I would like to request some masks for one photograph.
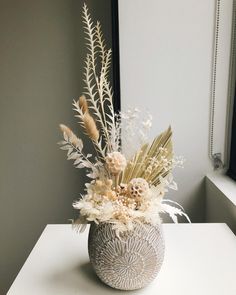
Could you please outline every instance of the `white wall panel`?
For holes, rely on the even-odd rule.
[[[208,154],[212,67],[214,52],[215,22],[216,0],[209,0],[119,0],[120,59],[121,81],[121,100],[122,110],[128,107],[137,106],[142,109],[149,109],[154,116],[153,137],[171,124],[174,134],[174,145],[176,154],[185,156],[186,161],[184,170],[178,169],[175,174],[179,187],[179,192],[171,192],[170,196],[184,205],[193,220],[200,221],[204,219],[204,209],[205,195],[203,182],[205,174],[212,169]],[[230,42],[232,6],[232,0],[225,0],[221,3],[220,33],[220,49],[217,72],[217,96],[220,100],[219,107],[220,112],[216,109],[217,119],[221,127],[220,139],[224,136],[225,113],[226,108]],[[220,148],[223,143],[219,143]]]

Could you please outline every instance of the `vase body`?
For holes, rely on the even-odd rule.
[[[88,244],[89,255],[91,263],[97,275],[103,282],[111,287],[122,290],[133,290],[141,288],[148,284],[155,278],[159,271],[163,262],[164,256],[164,240],[161,226],[154,226],[147,224],[136,224],[133,231],[126,232],[117,237],[116,232],[112,229],[112,225],[108,223],[103,223],[98,225],[92,224],[90,228]]]

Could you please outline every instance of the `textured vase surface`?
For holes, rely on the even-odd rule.
[[[98,225],[92,224],[90,228],[88,244],[89,255],[91,263],[98,277],[106,284],[114,288],[122,290],[133,290],[141,288],[148,284],[155,278],[159,271],[163,262],[164,256],[164,240],[161,226],[154,226],[146,224],[136,224],[134,230],[121,234],[120,238],[118,238],[110,223],[104,223]]]

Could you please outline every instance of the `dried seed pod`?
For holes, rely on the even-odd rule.
[[[129,183],[127,188],[128,192],[128,194],[132,197],[136,198],[140,198],[144,196],[145,196],[149,189],[149,186],[146,180],[142,178],[133,178]]]

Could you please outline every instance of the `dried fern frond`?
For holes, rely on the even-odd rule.
[[[97,46],[101,61],[101,64],[103,64],[105,63],[106,51],[106,45],[101,28],[101,25],[99,21],[97,21],[95,29],[96,35],[96,40]]]
[[[83,5],[83,20],[87,43],[87,48],[89,52],[86,59],[85,64],[85,78],[84,80],[86,85],[85,87],[89,102],[90,102],[90,107],[93,111],[93,113],[96,118],[97,123],[100,125],[101,135],[103,137],[104,147],[106,148],[107,152],[111,151],[110,133],[112,128],[115,123],[115,116],[113,106],[113,100],[112,91],[107,80],[108,75],[111,62],[111,50],[106,50],[105,41],[102,34],[101,30],[101,26],[98,21],[95,26],[92,21],[86,5]]]
[[[92,59],[92,63],[95,68],[96,58],[96,29],[92,21],[91,16],[88,11],[87,5],[84,3],[83,7],[82,16],[83,21],[84,25],[84,31],[86,35],[85,39],[87,42],[86,44],[89,51],[90,55]]]
[[[95,117],[96,115],[96,120],[98,123],[101,130],[101,134],[103,137],[104,145],[108,146],[109,142],[109,135],[104,118],[104,115],[102,115],[101,106],[101,100],[98,99],[97,94],[96,88],[96,83],[94,83],[94,80],[92,68],[92,63],[91,58],[88,54],[86,61],[85,62],[85,77],[84,81],[86,85],[85,88],[86,89],[85,94],[88,95],[88,100],[90,104],[90,110],[91,108]]]

